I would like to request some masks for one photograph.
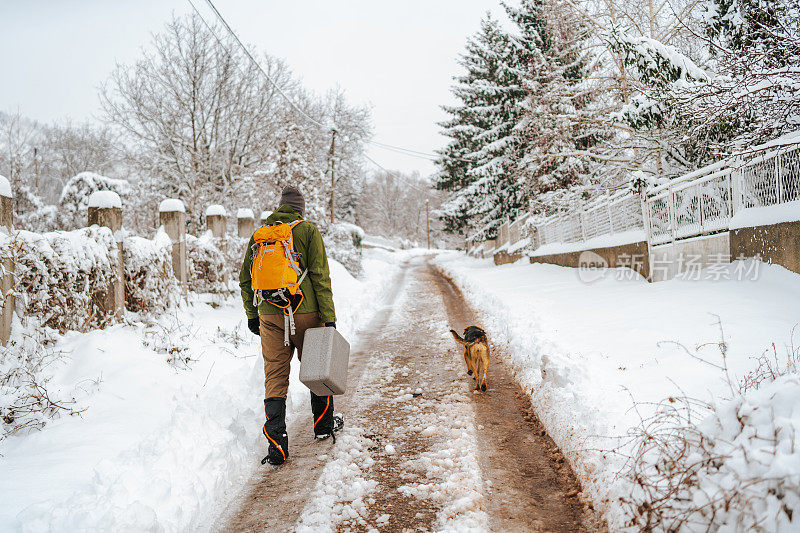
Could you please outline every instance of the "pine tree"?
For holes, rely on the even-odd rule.
[[[592,100],[582,85],[590,73],[589,54],[584,50],[588,32],[581,22],[570,18],[568,10],[560,9],[558,4],[541,0],[523,0],[518,8],[504,6],[510,18],[516,24],[519,34],[513,38],[520,75],[524,75],[528,96],[524,103],[524,114],[516,130],[517,139],[514,166],[518,181],[525,183],[525,193],[535,209],[542,203],[537,199],[544,193],[567,188],[587,180],[592,171],[592,166],[588,160],[577,156],[594,145],[600,135],[595,128],[583,124],[582,117]]]
[[[497,21],[487,14],[478,33],[468,41],[465,53],[459,62],[466,70],[466,74],[458,77],[452,93],[462,102],[459,106],[443,108],[453,117],[442,124],[443,133],[453,139],[440,153],[438,164],[441,169],[435,187],[452,192],[450,198],[442,207],[442,217],[446,231],[461,232],[468,228],[479,229],[478,237],[493,238],[504,219],[513,218],[524,204],[519,188],[510,171],[510,163],[515,141],[514,130],[520,116],[520,103],[526,95],[518,68],[514,68],[511,42]]]

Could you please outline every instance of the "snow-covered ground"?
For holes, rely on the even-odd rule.
[[[71,332],[59,337],[52,349],[64,353],[47,371],[49,393],[58,398],[74,398],[79,415],[54,418],[40,431],[13,435],[0,442],[0,529],[32,531],[121,530],[188,530],[207,525],[219,501],[242,485],[263,454],[263,365],[257,338],[249,332],[238,295],[210,306],[207,298],[196,297],[149,323],[129,317],[128,323],[86,333]],[[364,253],[364,275],[357,281],[338,262],[330,261],[339,330],[349,339],[368,322],[380,305],[385,286],[398,270],[399,254],[375,249]],[[288,414],[307,409],[308,391],[298,380],[299,364],[292,369]]]
[[[793,529],[800,509],[800,450],[795,441],[800,428],[800,380],[796,373],[740,394],[738,380],[757,367],[756,358],[775,349],[779,361],[785,362],[787,347],[800,345],[800,326],[793,332],[800,319],[800,276],[779,267],[749,261],[717,266],[699,276],[651,284],[624,269],[609,269],[591,283],[581,281],[577,270],[544,264],[529,264],[527,259],[497,268],[490,259],[475,259],[451,252],[435,259],[440,268],[452,277],[480,313],[493,342],[508,355],[517,376],[554,440],[564,451],[583,484],[585,494],[602,510],[614,530],[632,517],[618,500],[636,495],[626,478],[618,475],[626,468],[624,453],[630,453],[623,437],[640,425],[640,417],[653,413],[655,402],[688,396],[713,405],[700,429],[716,448],[713,452],[729,459],[698,474],[706,498],[716,497],[714,490],[726,487],[742,494],[738,485],[756,484],[761,493],[744,498],[766,531]],[[734,529],[748,522],[733,511],[713,517],[718,522],[727,520]],[[769,491],[759,483],[765,479],[775,480]],[[730,385],[723,370],[712,365],[729,367]],[[787,526],[794,508],[795,522]],[[700,524],[712,518],[699,517]]]

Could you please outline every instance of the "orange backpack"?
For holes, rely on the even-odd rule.
[[[308,272],[301,272],[293,245],[293,228],[304,220],[300,219],[290,224],[280,223],[273,226],[262,226],[252,235],[255,242],[252,257],[251,284],[254,294],[253,304],[257,307],[263,300],[282,309],[286,317],[285,328],[285,344],[289,345],[289,333],[295,335],[295,329],[293,315],[294,311],[304,301],[300,285]]]

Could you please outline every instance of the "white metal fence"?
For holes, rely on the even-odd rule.
[[[752,153],[725,160],[684,175],[646,192],[644,200],[638,195],[627,192],[597,198],[587,205],[569,212],[551,216],[539,225],[528,224],[529,214],[501,226],[497,239],[483,244],[480,248],[482,255],[491,254],[493,250],[518,251],[522,249],[533,251],[547,244],[560,243],[568,244],[585,242],[599,236],[616,234],[633,230],[646,230],[649,243],[655,245],[729,230],[731,219],[740,209],[773,205],[800,200],[800,140],[798,143],[754,149]],[[474,251],[479,243],[472,243]]]
[[[724,161],[678,178],[648,192],[645,206],[649,243],[655,245],[696,236],[727,231],[732,217],[741,209],[773,205],[800,199],[800,144],[793,147],[766,151],[748,159],[738,158]]]
[[[575,243],[587,241],[598,236],[615,234],[637,229],[643,229],[641,202],[638,196],[627,192],[621,192],[614,195],[600,197],[582,208],[571,212],[554,216],[542,225],[536,228],[535,247],[537,248],[546,244],[559,243]]]

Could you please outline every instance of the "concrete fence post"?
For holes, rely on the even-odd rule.
[[[252,236],[255,231],[255,219],[253,211],[250,209],[239,209],[237,212],[237,225],[238,237],[243,238],[248,238]]]
[[[225,257],[227,257],[227,250],[228,246],[227,239],[227,213],[224,207],[218,204],[208,205],[205,213],[207,229],[211,231],[213,237],[220,240],[219,246]],[[228,271],[229,265],[226,264],[223,271],[219,273],[224,284],[228,287]]]
[[[4,347],[10,339],[13,314],[15,307],[15,300],[12,292],[14,288],[14,263],[11,257],[3,259],[2,270],[2,276],[0,280],[0,290],[5,299],[0,314],[0,342]],[[13,230],[13,195],[9,181],[4,177],[0,175],[0,232],[4,232],[10,236]]]
[[[216,238],[225,239],[227,231],[227,214],[225,209],[222,205],[214,204],[207,207],[205,215],[207,227],[212,233],[213,237]]]
[[[124,313],[125,305],[125,280],[123,266],[123,255],[122,244],[119,234],[122,228],[122,203],[118,194],[112,191],[96,191],[88,198],[88,226],[96,225],[109,228],[114,234],[117,247],[116,261],[114,266],[116,277],[105,293],[104,309],[119,317]]]
[[[267,211],[262,211],[260,217],[259,223],[262,225],[266,224],[267,218],[270,216],[271,212]]]
[[[175,276],[181,285],[184,295],[188,293],[187,284],[187,260],[186,237],[186,216],[185,207],[182,201],[178,199],[165,199],[159,205],[159,220],[165,231],[172,241],[172,263]]]

